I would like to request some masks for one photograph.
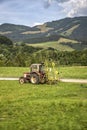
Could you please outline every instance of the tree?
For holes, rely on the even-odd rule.
[[[0,35],[0,44],[11,45],[13,45],[12,41],[8,38],[5,36]]]

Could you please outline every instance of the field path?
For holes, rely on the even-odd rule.
[[[87,83],[87,79],[61,79],[59,80],[63,82],[67,82],[78,83]]]
[[[66,82],[79,83],[87,83],[87,79],[58,79],[62,82]],[[19,78],[7,78],[4,77],[0,78],[0,80],[19,80]]]
[[[19,80],[19,78],[12,78],[8,77],[10,78],[6,77],[2,77],[1,79],[0,77],[0,80]]]

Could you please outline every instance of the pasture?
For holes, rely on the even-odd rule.
[[[29,44],[28,46],[38,47],[46,49],[47,48],[51,47],[58,50],[65,51],[73,51],[74,49],[65,44],[66,45],[62,45],[60,42],[56,41],[50,41],[52,42],[47,42],[34,44]]]
[[[21,85],[17,82],[19,81],[0,81],[0,130],[61,130],[86,130],[87,128],[87,84],[64,83],[60,83],[53,85],[46,85],[48,84],[40,85],[25,84]]]
[[[78,43],[79,45],[78,41],[74,40],[72,40],[65,38],[61,38],[57,41],[52,41],[39,43],[33,44],[27,44],[27,45],[35,47],[47,48],[51,47],[60,51],[71,51],[75,50],[76,47],[79,51],[80,50],[82,46],[80,44],[78,49]],[[73,47],[70,46],[71,44],[72,46]],[[84,48],[84,45],[83,46]]]
[[[56,68],[56,69],[59,73],[59,78],[70,78],[83,79],[87,79],[87,66],[71,66],[73,67],[68,66],[64,67],[63,65],[63,67],[59,66],[57,67]],[[0,77],[18,77],[22,76],[24,72],[28,72],[29,71],[29,67],[0,67]]]
[[[24,84],[20,85],[18,81],[0,81],[0,130],[86,130],[87,128],[87,84],[83,84],[79,83],[78,84],[74,83],[63,83],[59,82],[56,84],[51,85],[45,84],[33,85],[29,83]],[[57,68],[60,74],[59,73],[60,78],[80,78],[87,79],[87,67],[79,67],[76,66],[72,67],[59,67]],[[25,72],[29,71],[29,68],[23,67],[0,67],[0,77],[18,77],[22,76],[23,72]]]

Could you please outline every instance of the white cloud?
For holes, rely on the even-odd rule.
[[[65,15],[69,17],[79,16],[83,16],[87,15],[87,0],[69,0],[63,3],[59,3],[59,4],[63,9],[63,13],[67,14]]]
[[[45,4],[46,9],[47,8],[52,5],[53,5],[53,3],[57,4],[61,7],[63,8],[62,13],[65,13],[67,15],[65,16],[71,17],[78,16],[82,16],[87,15],[87,0],[44,0]]]
[[[44,24],[41,22],[35,22],[32,26],[40,25]]]
[[[78,16],[82,16],[87,15],[87,0],[71,0],[69,4],[71,5],[71,9],[69,13],[67,15],[70,17]]]

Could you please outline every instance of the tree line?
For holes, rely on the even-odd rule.
[[[70,52],[64,51],[61,52],[52,48],[45,49],[32,47],[31,46],[23,45],[18,46],[12,45],[6,46],[8,45],[0,45],[0,66],[29,66],[33,63],[36,63],[45,62],[45,60],[49,60],[47,61],[50,62],[50,59],[60,65],[82,65],[87,66],[87,50],[79,51],[74,51]]]
[[[5,38],[2,36],[0,36],[1,37],[0,40],[0,66],[29,66],[33,63],[36,63],[45,62],[46,59],[49,63],[50,61],[50,59],[55,62],[59,65],[70,65],[68,66],[75,65],[80,65],[87,66],[87,49],[79,51],[75,51],[77,50],[71,52],[65,51],[59,51],[55,49],[51,48],[50,47],[46,49],[35,47],[30,46],[25,44],[17,45],[19,44],[13,44],[11,40],[7,38]]]

